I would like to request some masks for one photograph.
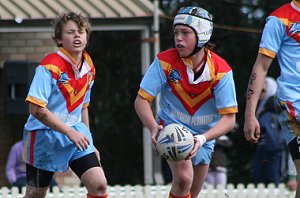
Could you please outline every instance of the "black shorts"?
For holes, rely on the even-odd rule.
[[[26,164],[26,170],[27,174],[26,175],[27,185],[31,186],[40,187],[46,187],[50,186],[51,183],[53,178],[54,172],[44,170],[36,168],[28,164]],[[97,158],[95,153],[91,153],[87,155],[73,161],[69,163],[69,166],[80,179],[82,175],[82,174],[89,169],[95,167],[100,167],[100,163]]]
[[[298,136],[296,137],[291,141],[290,141],[288,145],[289,151],[293,160],[298,159],[300,159],[300,137]]]

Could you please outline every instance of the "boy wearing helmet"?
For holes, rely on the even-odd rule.
[[[196,198],[201,189],[207,173],[216,138],[229,132],[235,125],[235,113],[237,113],[237,105],[234,81],[232,71],[226,61],[210,50],[210,45],[208,42],[211,36],[213,28],[212,17],[206,10],[198,7],[185,7],[180,9],[177,15],[175,16],[173,25],[175,48],[164,51],[159,53],[147,71],[142,80],[135,102],[135,108],[138,115],[145,126],[149,129],[154,147],[156,144],[156,139],[160,130],[165,126],[172,123],[178,123],[183,125],[191,131],[194,135],[195,145],[190,155],[186,160],[174,162],[168,161],[173,177],[169,198]],[[150,105],[153,99],[161,92],[160,109],[155,119]]]

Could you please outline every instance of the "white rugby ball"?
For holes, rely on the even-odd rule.
[[[186,159],[192,150],[194,146],[194,138],[192,134],[187,128],[180,124],[169,124],[162,129],[158,135],[156,148],[159,154],[164,158],[171,161],[178,161]]]

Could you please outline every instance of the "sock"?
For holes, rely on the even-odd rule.
[[[108,195],[107,194],[103,196],[96,196],[88,194],[87,193],[87,198],[108,198]]]
[[[169,198],[191,198],[191,194],[189,193],[185,196],[181,197],[173,195],[170,191]]]

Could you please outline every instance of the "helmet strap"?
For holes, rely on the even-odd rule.
[[[191,56],[195,54],[200,51],[203,47],[202,45],[202,47],[198,47],[196,43],[196,45],[194,51],[188,56]]]
[[[197,44],[196,45],[193,52],[190,54],[184,57],[183,56],[180,58],[187,58],[195,54],[200,51],[203,47],[202,45],[202,47],[198,47]]]

